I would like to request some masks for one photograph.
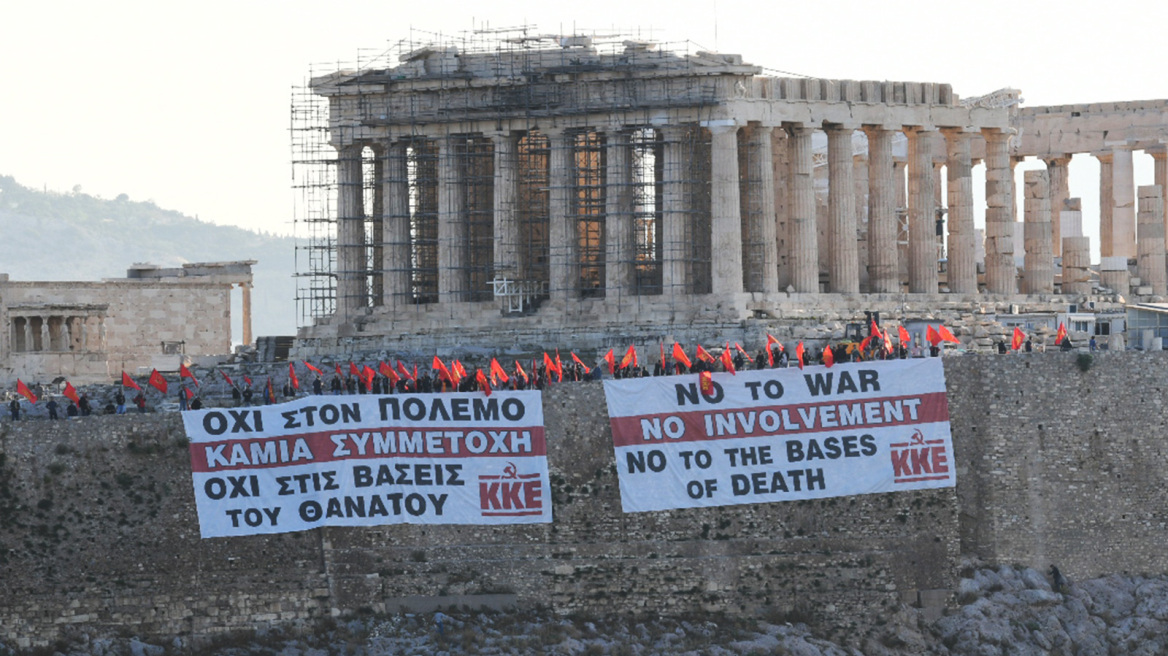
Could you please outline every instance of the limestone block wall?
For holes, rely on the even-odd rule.
[[[6,284],[4,301],[7,306],[109,306],[104,312],[104,350],[115,375],[120,367],[132,372],[139,366],[150,367],[150,354],[161,353],[161,342],[185,341],[185,352],[196,355],[226,353],[231,351],[230,284],[145,280],[115,280],[93,283],[61,282],[14,282]],[[96,350],[97,336],[90,335],[90,350]]]
[[[1162,573],[1168,570],[1168,556],[1162,547],[1167,526],[1163,508],[1168,507],[1168,462],[1164,414],[1168,391],[1163,373],[1168,363],[1166,353],[1099,352],[1087,372],[1079,369],[1076,354],[1054,353],[999,357],[964,357],[945,362],[956,455],[962,550],[997,563],[1018,563],[1045,570],[1052,562],[1073,579],[1112,573]]]
[[[1163,446],[1165,389],[1162,379],[1168,355],[1134,353],[1101,353],[1086,372],[1077,367],[1075,354],[955,356],[945,360],[956,457],[958,488],[801,502],[625,515],[620,506],[603,394],[599,383],[564,384],[544,393],[555,522],[541,526],[336,528],[268,537],[203,540],[198,537],[187,455],[177,414],[0,423],[0,637],[19,645],[44,644],[70,632],[124,630],[143,635],[199,635],[366,610],[391,612],[422,599],[474,604],[504,598],[563,611],[679,613],[696,610],[799,612],[811,615],[827,629],[854,636],[884,620],[897,602],[921,603],[937,612],[953,590],[962,553],[979,556],[991,563],[1058,566],[1074,580],[1112,572],[1164,572],[1168,561],[1162,550],[1168,457]]]

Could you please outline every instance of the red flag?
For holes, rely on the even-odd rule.
[[[830,345],[824,347],[823,354],[822,358],[825,365],[829,368],[833,366],[834,362],[834,354],[832,349]]]
[[[804,368],[804,344],[800,341],[796,348],[796,352],[798,363],[799,368],[802,369]]]
[[[372,368],[367,365],[364,365],[361,373],[367,389],[371,389],[373,380],[377,374]]]
[[[588,375],[590,368],[586,365],[583,362],[574,352],[571,352],[572,359],[584,369],[584,373]]]
[[[343,378],[344,377],[344,373],[339,363],[336,363],[335,366],[336,375]]]
[[[926,331],[926,338],[929,343],[935,347],[942,341],[940,334],[929,324]]]
[[[436,355],[433,357],[432,369],[438,371],[440,379],[447,381],[450,385],[455,386],[456,384],[453,379],[449,370],[442,360]]]
[[[166,395],[168,388],[167,382],[163,376],[155,368],[152,372],[148,381],[150,385],[162,393]]]
[[[1021,348],[1025,340],[1026,336],[1024,332],[1019,327],[1015,327],[1014,330],[1012,340],[1012,349],[1017,350]]]
[[[269,404],[273,404],[276,402],[276,398],[273,387],[272,381],[270,376],[268,376],[265,387],[265,401]]]
[[[490,362],[490,369],[492,377],[496,377],[505,383],[509,382],[510,378],[503,367],[498,363],[497,359],[493,358]]]
[[[243,379],[246,385],[250,386],[252,385],[252,381],[247,375],[243,375]]]
[[[484,374],[481,369],[477,369],[475,377],[479,384],[481,390],[489,397],[492,391],[492,389],[487,378]]]
[[[631,344],[623,357],[620,364],[620,368],[625,369],[630,363],[637,367],[636,353],[635,346]]]
[[[938,333],[941,339],[944,341],[952,343],[960,343],[960,340],[954,336],[952,332],[946,327],[940,324],[938,328]]]
[[[660,362],[662,367],[664,368],[665,360],[665,352],[663,342],[659,342],[660,356]]]
[[[392,367],[390,367],[385,361],[380,361],[378,369],[379,373],[388,378],[393,379],[397,379],[397,376]]]
[[[556,352],[555,362],[557,377],[557,382],[562,382],[563,376],[563,369],[561,360],[559,352],[557,347]]]
[[[554,375],[556,371],[555,364],[547,353],[543,352],[543,361],[545,369],[545,375],[548,382],[551,382],[553,373]]]
[[[75,403],[80,403],[80,397],[78,393],[75,389],[70,382],[66,382],[66,385],[63,392],[64,396],[68,398]]]
[[[777,345],[781,353],[784,349],[780,341],[771,335],[767,333],[767,340],[766,349],[768,360],[768,366],[774,368],[774,354],[772,349],[772,345]]]
[[[1059,345],[1066,337],[1068,335],[1064,325],[1061,321],[1059,324],[1055,342],[1056,345]]]
[[[703,360],[711,364],[715,363],[715,360],[699,343],[696,347],[696,357],[701,360]]]
[[[738,352],[742,354],[747,361],[754,363],[753,359],[744,349],[737,341],[734,345]]]
[[[457,359],[455,359],[452,364],[451,371],[456,380],[456,384],[467,377],[467,372],[463,364]]]
[[[184,394],[188,400],[192,399],[194,396],[193,392],[188,388],[184,386],[182,389]]]
[[[294,389],[299,390],[300,385],[294,367],[294,363],[289,362],[289,378],[292,385]]]
[[[37,398],[27,386],[19,379],[17,381],[17,386],[16,390],[18,394],[25,397],[30,403],[34,404],[37,402]]]
[[[886,328],[883,333],[883,340],[885,349],[887,353],[892,353],[893,349],[892,343],[890,337],[890,331]]]
[[[323,373],[320,369],[308,362],[307,360],[302,361],[306,368],[318,375],[323,375]]]
[[[236,386],[232,380],[226,373],[221,371],[222,376],[228,384],[230,386],[234,388]],[[141,392],[141,388],[136,385],[132,385],[137,389]]]
[[[905,327],[902,325],[898,327],[898,331],[899,341],[901,346],[905,346],[911,341],[911,337]]]
[[[870,335],[877,335],[882,334],[874,319],[870,320]]]
[[[615,373],[615,361],[614,350],[610,348],[610,352],[606,353],[603,359],[608,363],[611,376]]]
[[[714,389],[712,381],[712,373],[708,371],[703,371],[699,373],[699,382],[701,391],[703,395],[710,396],[714,395]]]
[[[721,354],[720,358],[724,368],[724,370],[736,375],[736,370],[734,366],[728,342]]]
[[[352,361],[350,361],[349,366],[349,370],[350,374],[357,378],[361,378],[361,371],[359,367]]]
[[[122,382],[122,387],[130,387],[141,391],[140,387],[127,373],[123,371]]]
[[[522,377],[525,383],[529,383],[529,378],[525,371],[520,364],[516,359],[515,364],[517,374]]]
[[[197,387],[200,383],[190,370],[187,368],[185,364],[180,364],[180,377],[190,378],[194,382]]]
[[[414,380],[414,378],[401,360],[397,360],[397,369],[403,379]]]
[[[862,340],[859,345],[860,350],[862,354],[867,351],[874,336],[875,335],[869,335]]]
[[[675,361],[683,364],[688,368],[686,369],[692,368],[692,363],[680,344],[675,342],[673,348],[673,352],[672,354]]]

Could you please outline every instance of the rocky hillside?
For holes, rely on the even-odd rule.
[[[128,266],[139,261],[172,267],[191,262],[254,259],[253,327],[255,335],[292,335],[295,331],[294,240],[290,237],[270,235],[229,226],[219,226],[159,207],[151,201],[132,201],[123,194],[111,201],[80,193],[60,193],[26,188],[9,176],[0,176],[0,271],[19,281],[86,281],[125,276]]]
[[[209,644],[193,644],[180,637],[143,641],[136,638],[84,635],[53,646],[56,652],[81,656],[189,653],[306,655],[311,654],[349,654],[359,656],[451,654],[639,656],[915,656],[927,653],[942,656],[1072,655],[1079,656],[1151,656],[1168,652],[1168,577],[1113,576],[1081,582],[1070,581],[1062,592],[1052,590],[1048,577],[1034,570],[1004,567],[997,569],[969,569],[960,584],[956,608],[936,622],[924,624],[916,610],[905,608],[889,618],[884,628],[867,636],[816,636],[815,618],[779,617],[756,620],[726,616],[678,618],[586,617],[563,618],[548,612],[482,612],[465,610],[383,617],[372,616],[311,626],[222,637]]]

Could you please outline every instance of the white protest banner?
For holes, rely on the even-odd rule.
[[[711,394],[701,393],[698,374],[604,381],[614,443],[623,510],[629,512],[744,504],[955,486],[948,407],[940,358],[838,364],[833,366],[714,373]]]
[[[322,526],[366,526],[396,523],[433,524],[502,524],[551,522],[551,511],[541,393],[534,391],[500,391],[492,394],[468,393],[392,395],[311,396],[276,405],[227,409],[215,408],[182,413],[190,447],[194,489],[202,538],[302,531]]]

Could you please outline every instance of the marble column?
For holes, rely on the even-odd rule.
[[[630,136],[626,130],[613,129],[606,133],[605,138],[605,228],[606,250],[605,256],[606,298],[616,299],[633,293],[635,281],[635,256],[634,191],[632,181],[632,168]]]
[[[936,256],[935,209],[932,147],[934,131],[917,128],[907,128],[909,151],[909,292],[935,294],[938,290],[938,276]]]
[[[1126,257],[1130,259],[1136,257],[1135,196],[1133,162],[1133,151],[1126,147],[1117,147],[1113,149],[1112,180],[1113,211],[1112,216],[1112,255]]]
[[[711,141],[711,249],[712,256],[711,271],[711,292],[717,295],[738,294],[743,292],[742,225],[737,130],[737,125],[710,125]]]
[[[412,299],[411,284],[411,255],[409,189],[407,163],[407,145],[403,142],[394,142],[383,147],[384,161],[382,167],[384,175],[382,189],[384,215],[382,221],[382,260],[380,264],[382,271],[382,299],[386,307],[399,308],[410,304]]]
[[[792,285],[796,292],[815,293],[819,292],[819,261],[812,142],[813,127],[796,124],[788,127],[789,165],[788,187],[791,200],[789,214],[791,272]]]
[[[1045,159],[1050,182],[1051,228],[1054,257],[1061,257],[1061,242],[1062,238],[1061,215],[1066,201],[1069,196],[1069,164],[1071,160],[1071,155],[1064,155]]]
[[[365,235],[364,190],[363,186],[362,155],[363,145],[353,144],[339,148],[337,165],[337,179],[338,183],[336,259],[336,313],[346,321],[358,311],[366,307]]]
[[[1162,190],[1168,190],[1168,147],[1162,146],[1158,146],[1145,151],[1154,158],[1154,169],[1153,184],[1160,186]],[[1164,220],[1166,237],[1168,237],[1168,202],[1164,202],[1165,212]]]
[[[791,286],[790,239],[789,216],[791,202],[788,183],[789,175],[789,137],[785,129],[780,128],[771,130],[772,176],[774,192],[776,257],[778,270],[777,279],[778,289],[785,290]]]
[[[876,127],[865,127],[868,140],[868,270],[870,291],[874,293],[895,293],[900,291],[897,238],[898,227],[892,146],[893,131]]]
[[[686,180],[685,141],[689,136],[689,130],[681,126],[666,126],[660,129],[663,137],[662,147],[664,163],[662,170],[662,264],[663,294],[667,296],[689,294],[692,287],[689,275],[690,244],[688,240],[690,219],[686,198]]]
[[[747,227],[749,255],[746,260],[745,273],[746,290],[752,292],[773,293],[778,291],[778,256],[776,228],[774,161],[772,144],[774,128],[755,124],[748,129],[747,176]]]
[[[1101,257],[1113,256],[1113,218],[1114,208],[1113,185],[1113,153],[1107,152],[1095,155],[1100,162],[1100,191],[1099,195],[1100,217],[1099,226]]]
[[[241,319],[242,345],[251,345],[253,341],[252,326],[252,304],[251,300],[252,282],[245,282],[240,283],[241,295]]]
[[[908,252],[909,235],[908,214],[907,169],[907,159],[894,158],[894,186],[897,223],[897,280],[901,290],[907,282],[909,257]]]
[[[828,140],[829,207],[829,237],[830,243],[829,282],[831,291],[835,293],[859,293],[858,249],[856,225],[852,136],[854,129],[846,126],[833,125],[826,128]]]
[[[1092,290],[1090,274],[1090,253],[1089,238],[1084,236],[1067,236],[1062,239],[1063,244],[1062,253],[1062,279],[1061,290],[1064,295],[1083,295],[1090,294]]]
[[[578,296],[579,279],[577,249],[577,236],[575,222],[571,209],[574,135],[561,129],[545,130],[549,140],[549,246],[549,292],[551,300],[564,303]]]
[[[1016,267],[1014,259],[1014,222],[1013,173],[1008,148],[1009,134],[994,130],[983,132],[986,143],[986,195],[985,279],[987,292],[995,294],[1014,294],[1016,290]]]
[[[517,210],[518,178],[517,136],[507,131],[506,133],[492,135],[493,153],[493,212],[494,216],[493,233],[494,238],[493,265],[493,277],[515,280],[519,277],[519,234]]]
[[[952,293],[970,294],[978,292],[975,254],[972,179],[971,134],[958,130],[945,130],[947,150],[947,195],[949,224],[948,241],[948,287]]]
[[[1164,211],[1163,188],[1158,185],[1147,185],[1138,187],[1138,251],[1137,272],[1143,285],[1152,287],[1152,294],[1162,296],[1168,294],[1168,270],[1166,270],[1165,245],[1165,236],[1163,218]]]
[[[465,192],[460,167],[461,142],[465,143],[465,137],[450,136],[439,140],[438,169],[438,259],[439,303],[464,302],[468,285],[468,272],[466,264],[467,231],[465,211]]]
[[[1028,294],[1048,294],[1053,292],[1053,260],[1051,240],[1051,216],[1049,192],[1049,173],[1045,170],[1034,170],[1024,172],[1024,235],[1025,253],[1022,292]]]

